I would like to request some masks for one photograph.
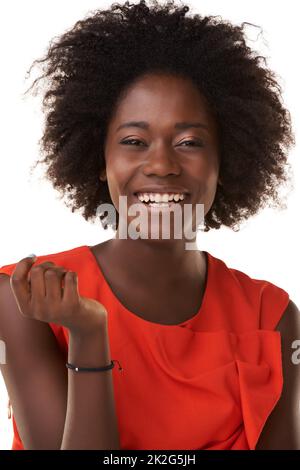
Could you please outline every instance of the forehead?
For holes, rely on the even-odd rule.
[[[199,90],[193,82],[188,78],[162,74],[149,74],[138,79],[124,90],[115,109],[114,115],[111,121],[111,125],[116,129],[122,122],[130,120],[143,120],[158,124],[169,123],[173,126],[175,120],[199,120],[203,121],[207,124],[213,125],[213,117],[208,103],[205,97]]]

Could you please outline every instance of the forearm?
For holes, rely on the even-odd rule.
[[[68,369],[68,395],[66,417],[61,450],[72,449],[83,449],[108,450],[120,448],[113,386],[112,369],[98,372],[77,372]],[[80,367],[100,367],[109,365],[111,361],[108,337],[107,324],[105,323],[100,331],[88,337],[69,333],[69,349],[68,362]]]

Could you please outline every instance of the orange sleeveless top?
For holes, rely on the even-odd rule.
[[[112,370],[116,408],[120,438],[121,449],[148,450],[153,449],[176,450],[221,449],[254,450],[261,432],[267,419],[281,396],[283,384],[280,332],[274,330],[289,302],[289,293],[270,282],[251,278],[243,272],[230,268],[221,260],[204,251],[208,264],[207,281],[202,304],[196,315],[181,324],[173,325],[162,325],[145,320],[125,308],[110,288],[90,247],[85,245],[58,253],[39,256],[35,264],[48,260],[78,273],[79,294],[101,301],[108,313],[108,329],[111,358],[119,361],[124,371],[119,371],[117,365]],[[67,354],[68,346],[68,329],[50,323],[60,348]],[[11,450],[24,449],[15,420],[12,413],[14,436]],[[1,267],[0,273],[11,274],[17,263]]]

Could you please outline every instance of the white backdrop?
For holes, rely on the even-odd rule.
[[[112,2],[100,0],[44,0],[8,1],[1,4],[0,50],[1,54],[1,115],[0,202],[1,225],[0,266],[15,262],[31,253],[39,255],[66,250],[85,244],[92,245],[112,237],[112,231],[105,232],[99,224],[93,225],[66,208],[50,185],[36,176],[30,177],[28,168],[38,157],[38,140],[41,136],[43,117],[41,113],[39,98],[22,99],[22,94],[32,82],[32,78],[25,82],[26,73],[33,60],[42,57],[52,37],[59,35],[92,10],[108,7]],[[239,232],[223,229],[199,235],[198,247],[222,259],[231,267],[238,269],[257,279],[267,279],[288,291],[292,300],[300,306],[299,277],[299,227],[298,216],[300,169],[296,146],[290,153],[290,159],[294,172],[294,189],[287,201],[288,208],[283,211],[265,210],[245,224]],[[263,36],[257,38],[258,30],[254,28],[249,29],[249,45],[267,57],[269,66],[276,71],[284,91],[283,96],[285,104],[291,113],[297,142],[299,135],[299,64],[296,56],[300,39],[297,9],[297,2],[290,0],[280,2],[253,0],[249,3],[232,0],[188,0],[187,4],[192,7],[191,13],[220,15],[236,24],[246,21],[263,27]],[[7,417],[7,394],[3,379],[0,373],[0,449],[10,449],[12,440],[12,423]]]

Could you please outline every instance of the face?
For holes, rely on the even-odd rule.
[[[190,204],[192,208],[190,221],[195,220],[195,204],[203,204],[205,216],[213,204],[217,186],[219,169],[219,155],[216,123],[209,109],[209,105],[193,83],[189,79],[161,74],[152,74],[141,77],[128,88],[118,104],[108,127],[104,151],[106,164],[105,173],[112,201],[119,213],[119,196],[127,196],[127,206],[134,204],[143,205],[149,221],[156,209],[140,201],[138,195],[144,194],[147,202],[147,195],[160,193],[169,194],[181,194],[178,205]],[[137,216],[126,216],[128,225]]]

